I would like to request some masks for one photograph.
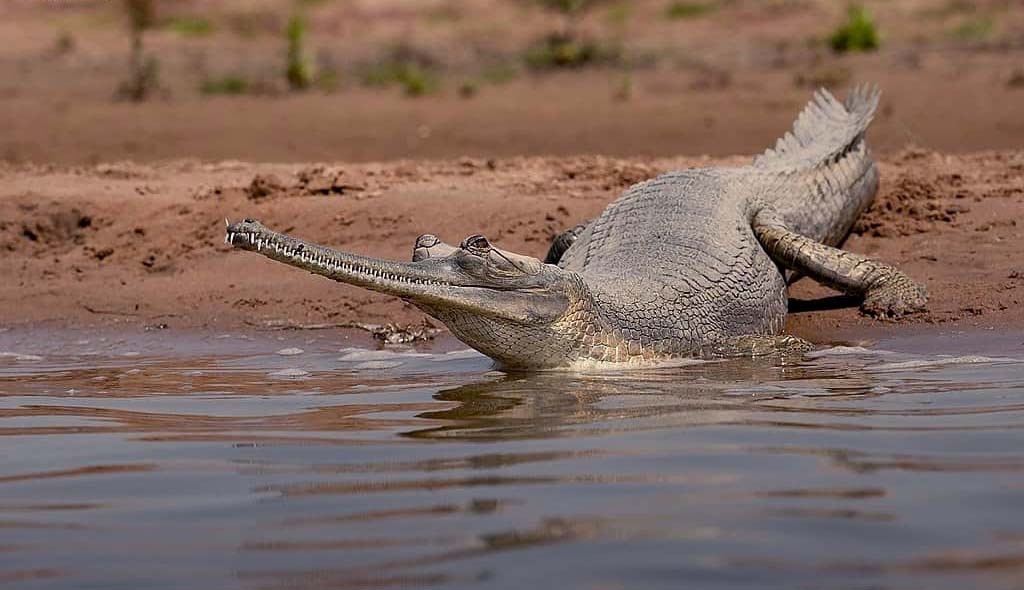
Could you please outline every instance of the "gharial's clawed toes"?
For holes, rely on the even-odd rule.
[[[897,319],[907,315],[923,311],[926,307],[928,299],[927,289],[922,285],[916,283],[904,275],[899,275],[868,291],[860,309],[862,313],[876,319],[888,320]]]

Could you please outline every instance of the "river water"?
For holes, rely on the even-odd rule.
[[[478,588],[482,589],[793,588],[1024,588],[1024,334],[934,333],[817,350],[803,359],[730,360],[624,372],[508,374],[493,370],[489,360],[449,340],[421,349],[378,350],[357,335],[321,332],[258,332],[245,334],[73,332],[14,328],[0,333],[0,586],[16,588]]]

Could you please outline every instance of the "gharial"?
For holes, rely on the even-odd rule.
[[[481,235],[469,236],[456,248],[429,234],[417,238],[411,264],[344,253],[276,232],[251,219],[228,225],[225,240],[237,248],[259,252],[270,258],[332,279],[403,298],[445,324],[457,338],[509,368],[550,368],[594,361],[636,363],[674,357],[730,355],[768,350],[794,341],[782,333],[787,313],[787,279],[804,275],[844,293],[863,296],[862,311],[868,315],[895,317],[925,308],[927,291],[894,267],[837,248],[877,192],[878,174],[864,135],[879,102],[878,88],[860,86],[842,102],[820,89],[783,137],[748,166],[703,168],[670,172],[630,187],[596,218],[568,230],[553,241],[545,261],[499,249]]]

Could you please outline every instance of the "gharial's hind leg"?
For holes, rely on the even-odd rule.
[[[924,309],[927,302],[927,292],[924,286],[917,284],[906,275],[893,267],[869,258],[825,245],[792,231],[773,214],[766,211],[758,215],[753,224],[754,233],[770,257],[781,266],[805,275],[820,283],[845,293],[865,296],[860,310],[870,316],[884,318],[895,318]]]
[[[551,244],[548,252],[544,260],[545,264],[558,264],[564,254],[584,230],[587,226],[589,222],[585,222],[577,225],[563,232],[554,238]]]

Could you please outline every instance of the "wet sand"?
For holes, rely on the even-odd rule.
[[[743,163],[748,157],[647,159],[643,158],[567,157],[316,165],[176,162],[152,165],[116,163],[87,166],[10,164],[0,167],[0,272],[8,279],[0,285],[0,322],[7,326],[30,323],[72,327],[121,325],[141,328],[219,328],[314,327],[361,322],[418,323],[424,316],[398,299],[331,282],[248,253],[230,251],[223,243],[224,218],[256,217],[272,228],[345,250],[394,259],[408,259],[416,235],[429,232],[456,243],[468,234],[483,233],[506,249],[542,257],[553,234],[598,213],[627,186],[667,170],[692,166]],[[932,296],[929,311],[894,324],[861,318],[851,303],[804,279],[794,287],[790,331],[818,342],[878,337],[895,331],[1024,326],[1024,264],[1021,257],[1024,203],[1024,152],[1010,151],[952,155],[916,150],[880,156],[881,190],[874,206],[859,223],[845,247],[894,264],[926,284]]]

